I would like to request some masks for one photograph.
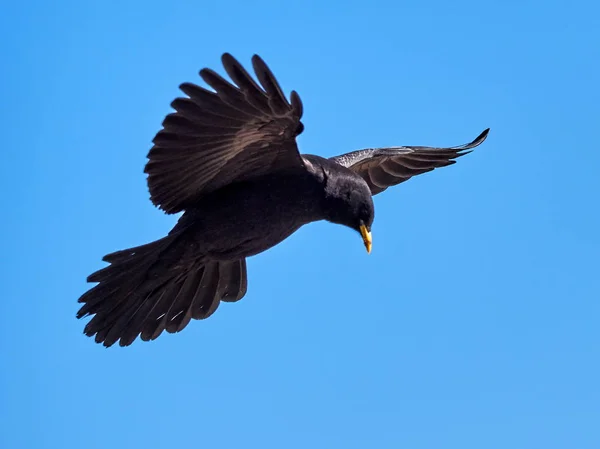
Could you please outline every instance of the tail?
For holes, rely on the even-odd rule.
[[[87,281],[99,283],[80,297],[78,303],[85,303],[77,313],[77,318],[94,315],[83,331],[88,336],[95,336],[95,341],[109,347],[118,341],[121,346],[129,346],[140,334],[143,341],[155,340],[165,329],[171,334],[184,329],[192,319],[205,319],[215,311],[221,301],[233,302],[239,300],[245,295],[247,287],[246,259],[231,261],[207,261],[189,256],[190,246],[183,235],[170,235],[164,238],[148,244],[108,254],[102,259],[110,265],[90,275]]]

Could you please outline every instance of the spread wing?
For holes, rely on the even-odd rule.
[[[227,53],[222,56],[223,67],[235,85],[229,82],[215,72],[206,68],[200,71],[200,76],[215,92],[190,83],[181,84],[180,88],[189,98],[176,98],[171,105],[176,112],[167,115],[163,122],[163,129],[157,133],[153,141],[154,145],[149,152],[145,170],[152,203],[169,213],[176,213],[183,210],[204,195],[233,182],[247,180],[270,172],[294,167],[303,168],[304,164],[299,154],[295,139],[303,130],[301,120],[303,108],[297,92],[292,92],[288,101],[274,76],[264,61],[256,54],[252,59],[252,64],[260,85],[254,80],[236,59]]]
[[[412,177],[442,167],[454,164],[456,158],[468,154],[470,150],[480,145],[487,138],[489,128],[484,131],[472,142],[464,145],[446,148],[440,148],[420,146],[407,146],[359,150],[331,158],[335,162],[352,170],[361,176],[368,184],[373,195],[381,192],[390,187],[406,181]]]

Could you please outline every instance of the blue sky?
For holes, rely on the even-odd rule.
[[[598,273],[600,210],[598,206],[600,153],[595,132],[599,125],[600,9],[597,2],[354,1],[236,2],[12,2],[0,16],[0,48],[4,65],[0,94],[4,140],[0,178],[2,197],[2,257],[0,446],[4,448],[281,448],[562,448],[600,448],[600,277]],[[221,71],[219,56],[228,50],[246,64],[254,52],[264,57],[286,90],[296,89],[304,101],[306,130],[299,140],[302,151],[330,156],[365,147],[402,144],[453,145],[467,142],[491,126],[487,142],[454,166],[426,174],[376,197],[373,252],[369,257],[354,232],[325,222],[307,226],[276,248],[249,260],[249,290],[242,302],[222,305],[208,321],[191,323],[184,332],[126,348],[105,349],[81,334],[85,322],[74,318],[87,274],[103,266],[102,255],[162,237],[176,221],[150,205],[143,170],[149,145],[182,81],[199,81],[198,70],[208,65]]]

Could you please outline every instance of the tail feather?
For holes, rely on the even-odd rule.
[[[178,296],[186,295],[185,288],[185,283],[193,282],[197,275],[198,271],[193,271],[184,279],[176,279],[167,287],[158,291],[153,291],[140,306],[131,318],[128,324],[128,329],[125,331],[121,340],[125,346],[131,344],[141,332],[142,336],[142,340],[150,340],[155,331],[154,327],[150,332],[148,338],[144,338],[144,329],[150,324],[157,326],[159,322],[157,319],[164,314],[164,309],[177,300]]]
[[[83,332],[89,336],[96,335],[95,339],[97,343],[104,342],[105,346],[110,346],[116,342],[119,338],[111,338],[114,334],[122,329],[124,322],[131,314],[133,310],[140,302],[144,298],[144,294],[148,295],[145,290],[150,287],[150,294],[155,291],[152,287],[145,285],[128,296],[125,292],[119,292],[111,297],[113,299],[106,298],[105,303],[103,308],[99,310],[86,326]]]
[[[115,317],[111,322],[110,328],[103,340],[105,345],[109,346],[121,340],[121,345],[125,346],[130,339],[132,331],[135,334],[131,343],[133,342],[139,333],[131,325],[131,321],[140,314],[140,310],[147,304],[151,304],[152,298],[156,295],[167,296],[168,292],[172,291],[174,283],[169,280],[163,284],[154,288],[149,287],[149,293],[145,292],[145,289],[140,289],[141,294],[135,294],[129,297],[126,301],[122,302],[124,308],[118,313],[113,313]]]
[[[207,270],[211,267],[212,264],[208,264],[194,276],[193,280],[187,279],[180,293],[170,307],[164,314],[160,321],[161,332],[166,329],[169,333],[173,333],[177,329],[178,325],[182,320],[186,309],[191,307],[196,300],[201,287],[202,280],[206,274]],[[173,327],[175,321],[175,329]]]
[[[206,319],[215,311],[221,298],[217,296],[219,280],[219,264],[214,264],[206,269],[199,289],[195,296],[195,300],[189,306],[189,313],[193,319]]]
[[[142,245],[123,250],[121,250],[105,255],[102,260],[111,263],[134,256],[136,254],[142,254],[148,252],[153,252],[156,248],[156,241]],[[167,237],[161,240],[169,239]]]
[[[143,341],[149,341],[158,338],[164,330],[166,325],[166,317],[170,307],[177,299],[178,295],[183,294],[187,294],[186,282],[193,282],[198,275],[195,271],[183,281],[183,285],[178,283],[179,290],[170,290],[158,295],[154,300],[154,305],[146,317],[133,332],[140,334]]]
[[[246,259],[242,259],[238,261],[226,262],[219,264],[220,274],[219,292],[221,296],[221,300],[225,302],[236,302],[245,296],[247,290]]]
[[[151,260],[143,260],[142,258],[138,258],[138,260],[128,260],[114,261],[108,266],[99,270],[88,276],[87,281],[90,282],[105,282],[105,285],[111,284],[120,283],[121,279],[128,277],[135,276],[136,273],[141,274],[143,265],[141,264],[149,264]]]
[[[201,277],[194,291],[191,295],[191,300],[186,301],[184,297],[180,299],[166,317],[168,323],[166,327],[167,332],[172,333],[179,332],[188,325],[192,318],[197,319],[201,319],[206,318],[215,311],[219,304],[221,298],[217,296],[217,288],[219,280],[219,264],[214,262],[206,265]],[[202,312],[212,310],[212,312],[203,314]]]
[[[215,312],[221,300],[230,302],[239,300],[245,295],[247,287],[246,264],[245,259],[234,261],[214,261],[195,258],[185,253],[190,246],[176,235],[169,235],[163,239],[144,245],[108,254],[103,259],[111,264],[90,275],[88,282],[100,282],[81,296],[78,301],[83,304],[77,314],[78,318],[93,315],[83,332],[90,337],[95,336],[95,341],[109,347],[118,341],[121,346],[129,346],[139,336],[145,341],[157,339],[165,329],[170,333],[180,332],[194,319],[205,319]]]

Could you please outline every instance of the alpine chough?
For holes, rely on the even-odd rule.
[[[176,111],[166,116],[149,152],[145,169],[151,201],[168,214],[184,213],[167,236],[151,243],[111,253],[102,259],[110,264],[90,275],[87,280],[97,284],[81,296],[77,318],[94,315],[85,327],[85,334],[108,347],[119,341],[121,346],[130,345],[139,335],[145,341],[156,339],[165,330],[170,333],[180,332],[193,319],[205,319],[214,313],[221,301],[234,302],[245,296],[247,289],[246,259],[278,244],[305,224],[323,220],[353,228],[361,236],[367,251],[371,251],[371,228],[374,218],[373,195],[420,174],[455,163],[455,159],[481,144],[487,138],[488,128],[469,144],[446,148],[407,146],[359,150],[328,159],[315,155],[300,154],[295,139],[305,129],[302,123],[303,107],[299,95],[293,90],[288,100],[270,69],[258,55],[253,56],[252,63],[258,83],[231,54],[223,54],[222,63],[233,84],[208,67],[200,71],[200,76],[212,90],[187,82],[179,87],[187,96],[175,99],[170,106]]]

